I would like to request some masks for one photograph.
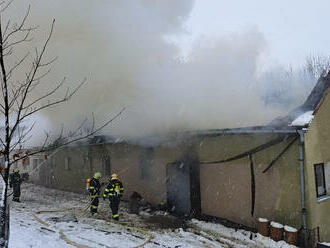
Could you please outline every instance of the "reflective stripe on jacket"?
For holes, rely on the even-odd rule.
[[[90,182],[90,184],[89,191],[92,196],[95,196],[99,194],[100,192],[101,185],[99,179],[97,179],[93,178]]]
[[[111,180],[105,189],[104,192],[103,196],[104,198],[109,197],[122,197],[122,196],[124,192],[124,188],[121,182],[117,179],[112,179],[114,180]]]

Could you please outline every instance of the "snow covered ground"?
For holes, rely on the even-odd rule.
[[[186,222],[160,212],[156,214],[151,214],[144,212],[139,216],[126,213],[126,203],[121,203],[121,224],[105,221],[104,217],[110,214],[107,202],[101,202],[99,211],[100,215],[92,217],[88,212],[83,210],[88,204],[88,196],[46,188],[30,184],[23,184],[22,191],[21,203],[11,202],[10,248],[25,248],[29,247],[44,248],[74,247],[60,237],[64,235],[70,240],[84,247],[125,247],[167,248],[220,247],[229,248],[254,247],[268,248],[275,247],[289,248],[294,246],[287,245],[284,241],[276,242],[262,236],[242,230],[235,230],[217,224],[194,220]],[[40,210],[63,210],[63,212],[43,213],[35,215],[50,225],[46,226],[37,221],[33,213]],[[149,237],[151,233],[153,238],[142,247]],[[65,210],[72,208],[75,210]]]

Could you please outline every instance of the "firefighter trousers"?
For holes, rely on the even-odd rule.
[[[112,213],[112,218],[115,220],[119,220],[119,216],[118,212],[119,208],[120,198],[118,197],[111,197],[110,200],[110,206]]]
[[[97,213],[99,202],[99,197],[96,195],[91,195],[91,199],[90,212],[93,213]]]
[[[21,193],[20,184],[14,184],[13,187],[13,201],[19,201],[19,200]]]

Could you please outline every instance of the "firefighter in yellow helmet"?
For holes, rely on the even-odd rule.
[[[92,214],[97,213],[99,202],[100,190],[101,186],[100,179],[102,176],[103,175],[99,172],[96,172],[93,177],[90,181],[89,190],[88,188],[91,199],[90,211]]]
[[[119,204],[124,191],[123,185],[119,179],[117,174],[112,174],[109,183],[105,189],[104,192],[103,197],[104,201],[107,197],[108,198],[110,202],[110,206],[112,213],[112,217],[113,219],[118,221],[119,219],[118,208],[119,210]]]

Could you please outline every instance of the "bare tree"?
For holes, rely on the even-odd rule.
[[[33,94],[37,89],[46,83],[45,77],[50,73],[50,67],[56,58],[45,60],[45,54],[53,32],[55,20],[52,21],[49,32],[40,48],[35,48],[33,54],[27,51],[23,56],[17,58],[16,49],[23,44],[32,41],[31,36],[36,27],[27,26],[27,19],[30,12],[30,7],[19,23],[12,23],[11,20],[3,20],[3,13],[9,6],[11,2],[7,3],[3,2],[0,5],[0,70],[1,80],[0,109],[0,119],[4,121],[4,125],[1,129],[0,142],[1,152],[4,157],[4,169],[0,174],[0,178],[2,182],[2,196],[0,204],[0,247],[8,247],[8,239],[5,226],[8,221],[8,207],[7,196],[9,173],[11,165],[21,159],[25,159],[27,156],[54,149],[85,138],[94,134],[114,120],[123,110],[112,118],[106,121],[100,126],[96,127],[93,115],[92,123],[86,133],[83,124],[68,136],[64,137],[65,136],[62,131],[55,141],[50,139],[50,134],[45,134],[45,139],[42,145],[31,153],[19,157],[15,156],[11,158],[10,154],[28,139],[30,138],[34,125],[26,122],[27,119],[39,112],[67,101],[72,98],[85,82],[85,80],[81,81],[74,89],[67,88],[64,94],[58,97],[59,93],[65,86],[65,78],[59,82],[55,83],[52,88],[42,94]],[[26,67],[26,65],[29,65],[27,70],[23,79],[19,80],[15,77],[18,70]],[[9,61],[17,61],[12,63]]]
[[[316,80],[317,80],[322,76],[324,76],[329,72],[330,68],[330,56],[320,55],[311,55],[306,58],[306,59],[304,70],[307,74]]]

